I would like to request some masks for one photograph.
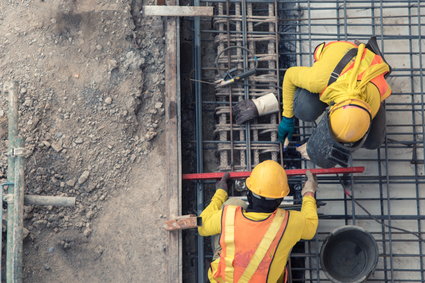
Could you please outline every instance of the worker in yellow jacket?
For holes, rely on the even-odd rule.
[[[318,225],[318,219],[316,203],[314,194],[317,188],[317,183],[311,172],[306,173],[308,178],[302,190],[303,199],[301,211],[289,211],[278,208],[284,197],[288,195],[289,189],[286,172],[276,161],[268,160],[257,165],[246,182],[248,189],[248,206],[243,202],[235,202],[233,198],[228,199],[227,186],[228,173],[216,185],[216,191],[210,203],[201,214],[202,220],[202,226],[198,227],[199,234],[203,236],[219,235],[219,244],[213,245],[214,255],[208,274],[210,282],[284,282],[286,276],[285,269],[288,257],[294,245],[302,239],[308,240],[314,238]]]
[[[390,73],[390,67],[382,57],[376,42],[376,38],[372,38],[367,45],[341,41],[320,44],[316,48],[314,54],[314,64],[310,67],[290,67],[285,74],[283,84],[283,116],[278,129],[279,140],[283,142],[287,136],[290,140],[294,130],[294,116],[305,121],[315,121],[329,105],[330,107],[326,117],[329,121],[329,127],[334,138],[341,143],[355,143],[364,138],[363,148],[372,149],[378,148],[384,140],[385,132],[385,111],[381,104],[391,93],[391,89],[385,79],[386,75]]]

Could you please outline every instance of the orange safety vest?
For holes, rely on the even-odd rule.
[[[363,52],[361,63],[357,77],[357,81],[361,80],[367,68],[373,65],[383,63],[384,61],[381,56],[380,56],[367,49],[366,48],[364,54]],[[370,80],[378,89],[381,97],[381,102],[387,98],[391,95],[391,89],[384,77],[385,73],[383,73]],[[323,52],[327,46],[336,43],[343,42],[351,44],[355,49],[359,46],[351,42],[341,41],[333,41],[335,42],[323,43],[319,44],[315,49],[313,57],[314,57],[314,61],[318,61],[322,56]],[[354,60],[351,60],[344,69],[337,80],[345,79],[345,78],[349,77],[349,73],[354,66]],[[328,87],[322,90],[321,94],[323,94]]]
[[[267,282],[268,273],[276,250],[283,235],[289,218],[289,214],[286,210],[278,209],[266,219],[261,221],[254,221],[247,218],[243,215],[242,208],[237,206],[225,206],[223,210],[222,221],[222,232],[220,238],[220,245],[222,248],[217,270],[213,276],[219,282]]]

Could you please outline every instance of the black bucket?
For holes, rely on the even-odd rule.
[[[371,234],[362,228],[357,226],[348,225],[336,229],[325,240],[321,248],[320,255],[322,269],[332,282],[345,283],[356,283],[365,281],[374,270],[378,260],[379,253],[377,243]]]

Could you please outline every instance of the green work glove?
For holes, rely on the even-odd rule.
[[[227,182],[229,179],[230,174],[229,173],[225,173],[221,179],[221,180],[217,182],[215,186],[216,188],[216,190],[221,189],[227,192],[228,192],[228,186]]]
[[[287,137],[289,141],[290,139],[291,141],[294,130],[294,118],[288,118],[283,116],[281,121],[278,127],[278,140],[283,143],[284,142]]]

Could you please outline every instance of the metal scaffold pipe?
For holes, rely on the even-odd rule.
[[[22,264],[23,244],[23,222],[24,200],[25,177],[24,166],[24,157],[21,155],[15,155],[15,180],[13,200],[13,211],[12,215],[13,223],[13,240],[11,248],[13,254],[12,265],[13,271],[11,280],[7,279],[8,282],[22,282],[22,270],[23,262]],[[24,146],[24,141],[20,138],[16,138],[16,147],[20,148]],[[9,243],[8,246],[9,249]]]
[[[18,136],[18,86],[16,82],[4,84],[4,92],[8,97],[9,102],[8,121],[8,159],[7,182],[1,185],[0,199],[7,202],[7,217],[6,262],[6,276],[5,281],[8,283],[21,283],[23,276],[23,220],[24,204],[31,205],[64,206],[75,206],[75,197],[69,197],[42,196],[30,195],[25,195],[25,155],[26,153],[24,140]],[[3,194],[3,187],[7,185],[7,194]],[[0,273],[0,281],[3,282],[2,278]],[[0,239],[0,251],[2,250]]]
[[[14,150],[17,146],[17,138],[18,130],[17,132],[18,120],[18,97],[17,82],[5,83],[5,93],[8,94],[9,105],[8,118],[8,138],[9,142],[8,149],[8,167],[7,178],[9,183],[14,184],[8,186],[8,194],[14,196],[16,189],[15,190],[16,176],[16,156],[13,154]],[[17,267],[15,252],[16,245],[15,242],[17,234],[15,230],[16,229],[15,224],[15,204],[14,200],[9,198],[8,200],[7,221],[7,235],[6,258],[6,282],[21,282],[22,278],[16,275]]]
[[[24,201],[25,205],[30,205],[49,206],[53,206],[70,207],[75,206],[76,198],[74,197],[69,197],[49,196],[25,195],[24,197]]]

